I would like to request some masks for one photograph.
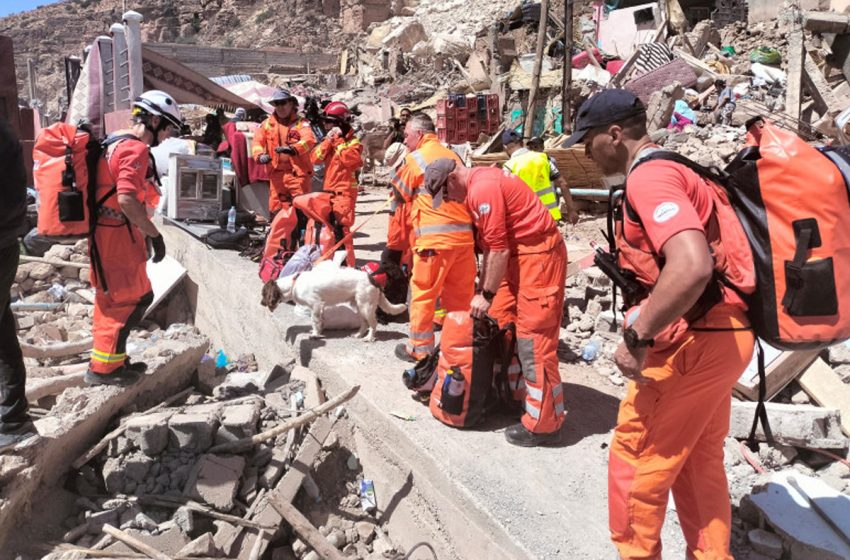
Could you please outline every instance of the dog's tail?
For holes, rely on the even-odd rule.
[[[381,310],[386,313],[390,315],[397,315],[403,313],[407,308],[407,304],[393,304],[388,301],[383,293],[379,291],[379,298],[378,305]]]

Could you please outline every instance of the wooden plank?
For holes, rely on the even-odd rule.
[[[267,499],[257,509],[257,513],[252,521],[268,526],[279,526],[283,520],[282,516],[271,506],[268,498],[274,496],[279,500],[286,503],[291,503],[294,499],[317,457],[335,422],[336,418],[320,417],[314,422],[304,440],[294,461],[273,491],[267,494]],[[246,534],[241,543],[240,552],[230,557],[247,558],[253,550],[258,534]],[[260,556],[265,552],[269,539],[265,536],[264,541],[260,546]]]
[[[765,351],[766,399],[770,400],[817,358],[819,350],[808,350],[791,352],[787,351],[783,352],[764,344]],[[759,383],[756,355],[750,364],[734,387],[734,392],[746,400],[757,400]]]
[[[641,53],[640,49],[636,49],[631,55],[609,83],[609,88],[619,88],[621,84],[626,81]]]
[[[796,28],[789,34],[788,49],[788,58],[786,98],[786,106],[785,111],[793,120],[799,120],[801,115],[801,106],[804,63],[806,54],[802,29]]]
[[[840,377],[826,362],[819,358],[799,377],[798,382],[807,394],[819,405],[828,408],[840,409],[841,414],[842,431],[850,437],[850,385],[845,384]]]
[[[292,527],[296,534],[297,534],[324,559],[329,560],[344,560],[342,554],[328,542],[326,538],[313,526],[308,519],[289,502],[281,500],[279,496],[272,496],[269,501],[275,509]]]

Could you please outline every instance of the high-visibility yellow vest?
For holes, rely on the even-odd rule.
[[[555,189],[550,180],[550,166],[547,154],[540,152],[528,151],[520,155],[514,157],[505,163],[505,167],[524,181],[539,198],[544,205],[548,208],[551,215],[557,222],[562,217],[558,203]]]

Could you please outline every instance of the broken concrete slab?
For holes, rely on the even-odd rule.
[[[169,439],[169,431],[168,422],[174,412],[166,411],[128,419],[125,434],[128,439],[145,454],[149,456],[155,456],[162,452],[167,446]]]
[[[241,477],[245,467],[245,459],[241,456],[226,456],[205,454],[199,460],[184,489],[184,494],[189,497],[203,501],[221,511],[229,511],[233,508]]]
[[[792,476],[802,489],[819,507],[845,535],[850,535],[850,497],[840,493],[817,479],[803,475],[795,470],[790,469],[774,474],[769,483],[755,489],[749,499],[767,522],[783,538],[792,558],[817,558],[823,560],[838,560],[850,558],[850,547],[811,506],[806,498],[799,493],[788,480]]]
[[[795,445],[825,449],[846,449],[849,443],[841,431],[841,415],[838,410],[809,405],[789,404],[768,402],[765,403],[772,433],[777,442],[789,445]],[[732,401],[729,435],[739,439],[746,439],[750,432],[757,405],[755,402]],[[759,441],[766,441],[760,424],[756,434]]]
[[[92,446],[107,429],[114,416],[130,406],[146,407],[178,392],[189,384],[195,365],[208,347],[208,341],[191,328],[185,328],[179,340],[172,340],[173,356],[156,356],[148,361],[148,373],[132,386],[126,388],[106,387],[67,388],[59,397],[48,415],[34,422],[39,435],[17,446],[13,452],[27,460],[29,466],[15,478],[15,484],[5,485],[0,489],[0,546],[6,541],[9,531],[19,523],[21,512],[25,510],[36,490],[41,486],[50,487],[66,474],[70,464]]]
[[[798,383],[812,398],[816,402],[823,407],[835,408],[841,411],[841,425],[845,435],[850,435],[850,385],[844,384],[840,376],[821,359],[817,359],[798,379]]]

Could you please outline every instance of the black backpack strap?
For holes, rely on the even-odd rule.
[[[761,422],[766,440],[768,444],[772,444],[774,441],[770,427],[765,404],[766,394],[766,373],[764,359],[764,352],[760,341],[756,338],[756,346],[758,370],[759,379],[758,402],[750,433],[747,439],[748,446],[754,451],[758,451],[758,444],[756,438],[756,433],[759,422]]]

